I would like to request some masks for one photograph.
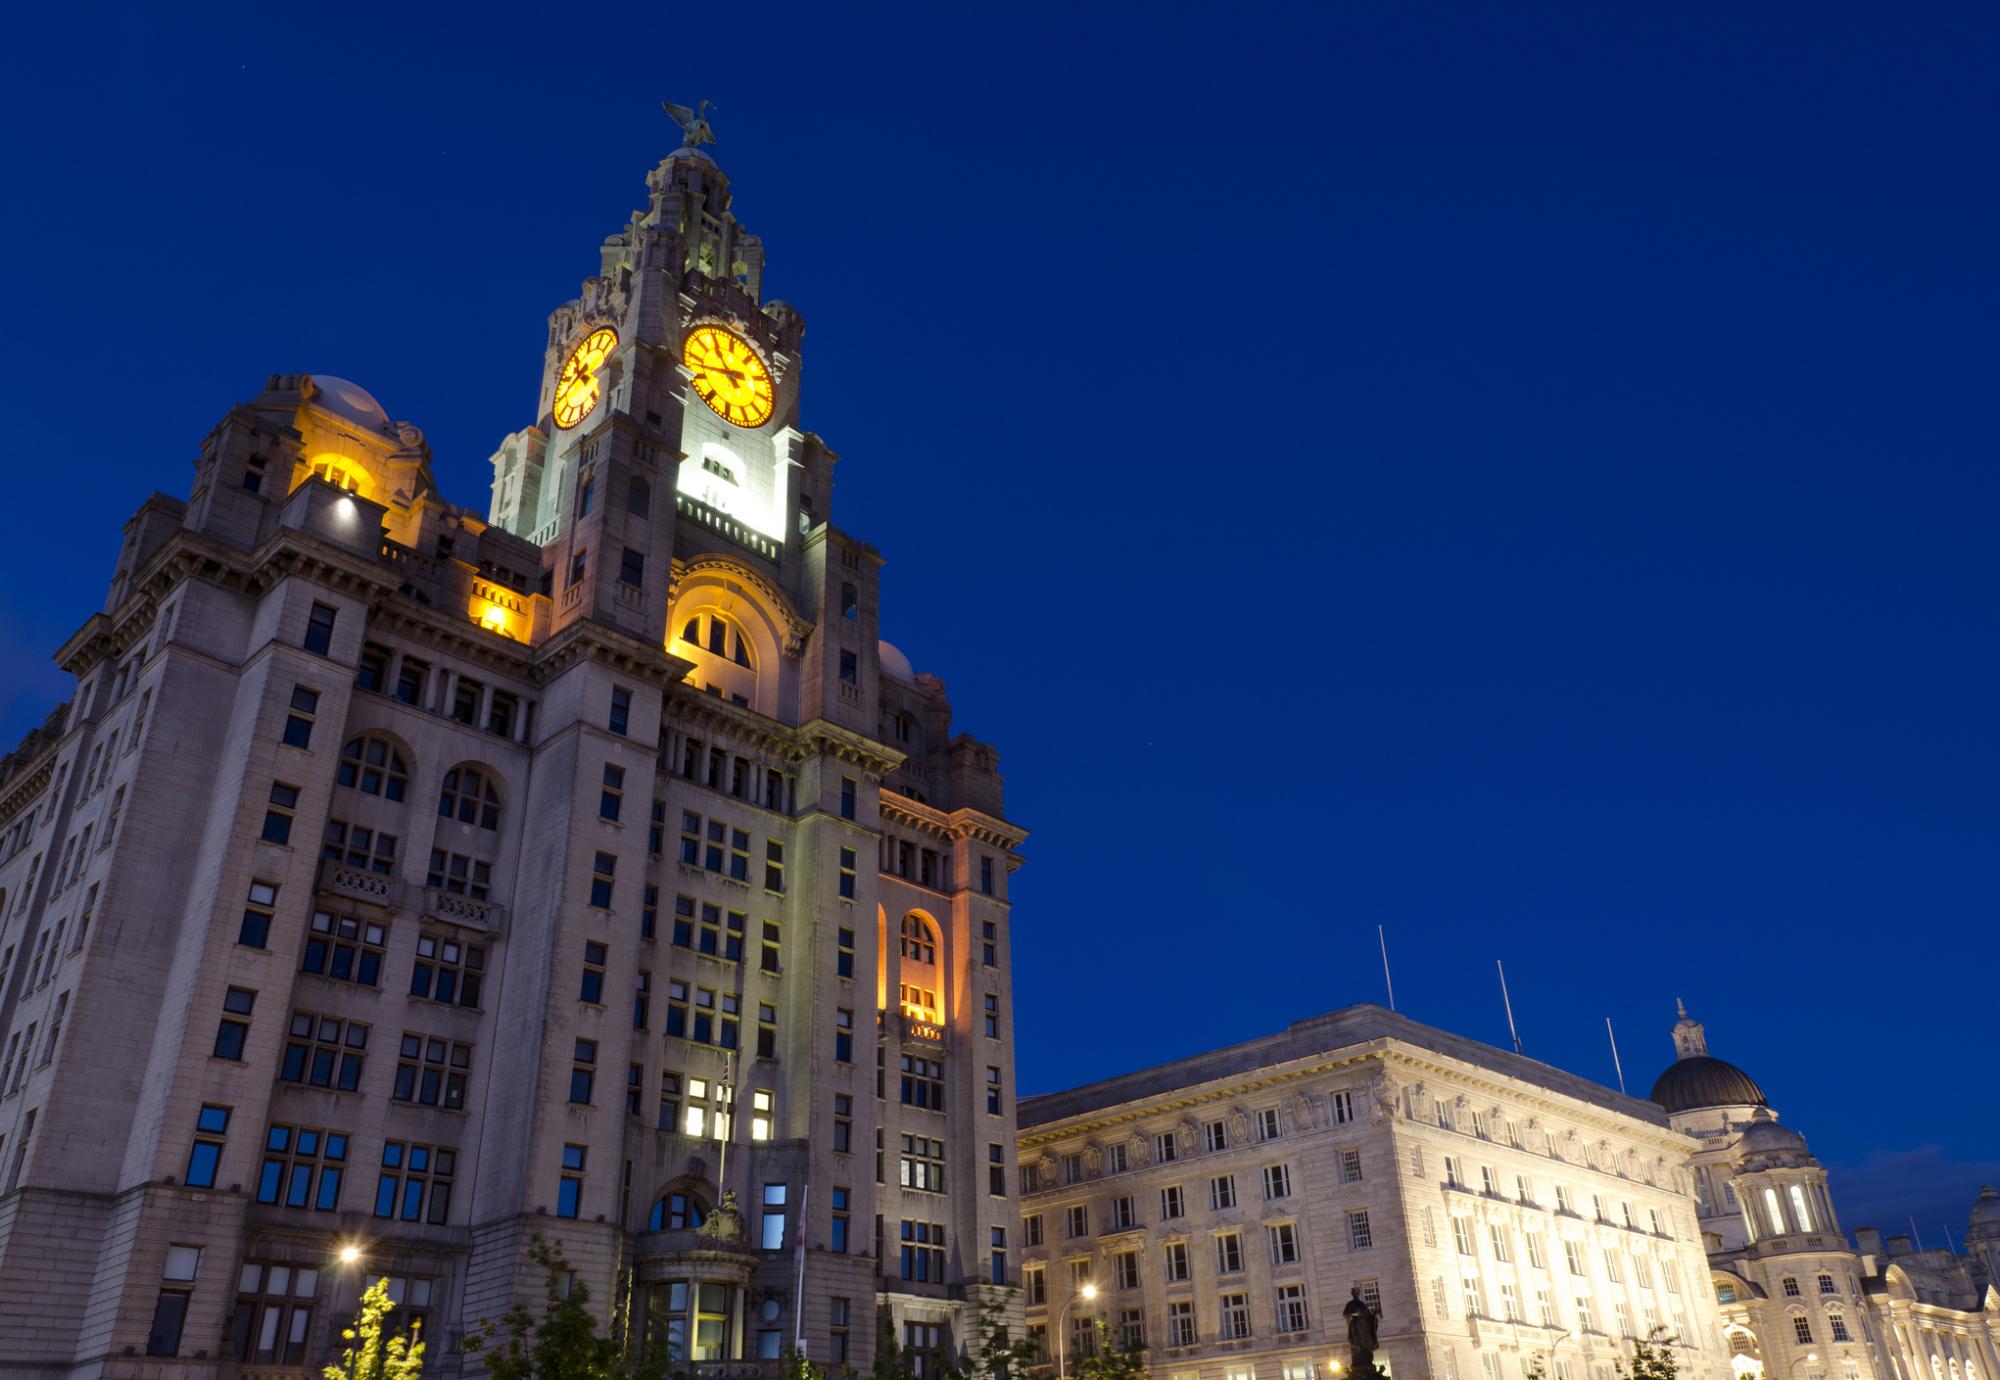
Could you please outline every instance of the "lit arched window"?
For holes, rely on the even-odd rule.
[[[441,789],[438,810],[440,816],[491,830],[497,829],[500,803],[498,795],[491,778],[480,767],[463,765],[446,772]]]
[[[312,460],[310,467],[311,476],[323,480],[346,492],[360,492],[362,479],[354,469],[337,458],[328,456]]]
[[[406,762],[396,744],[380,734],[364,734],[349,741],[343,749],[337,771],[336,784],[396,802],[403,801],[409,773]]]
[[[935,929],[925,917],[913,912],[906,915],[901,928],[901,951],[904,958],[932,966],[936,963],[937,934]]]
[[[741,630],[720,614],[706,611],[689,618],[684,625],[680,638],[686,643],[727,659],[742,667],[754,669],[747,642]]]
[[[706,1217],[706,1207],[698,1197],[682,1190],[669,1193],[656,1202],[649,1218],[647,1230],[677,1230],[699,1228]]]

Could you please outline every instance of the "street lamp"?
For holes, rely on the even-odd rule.
[[[1056,1323],[1058,1350],[1058,1380],[1066,1380],[1066,1334],[1064,1323],[1067,1314],[1079,1298],[1087,1301],[1097,1298],[1098,1290],[1094,1283],[1085,1283],[1065,1301],[1058,1313]]]
[[[342,1265],[351,1266],[357,1263],[362,1255],[358,1246],[349,1243],[341,1246],[338,1252],[338,1260]]]

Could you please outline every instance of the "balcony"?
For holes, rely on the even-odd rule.
[[[920,1018],[905,1011],[900,1014],[901,1034],[904,1041],[931,1045],[941,1049],[947,1044],[945,1028],[941,1024]]]
[[[779,559],[780,551],[779,543],[747,527],[725,514],[685,494],[677,493],[674,497],[678,513],[716,532],[727,539],[773,561]]]
[[[336,860],[329,859],[321,861],[315,888],[323,894],[340,897],[387,908],[398,908],[401,903],[401,884],[391,877],[346,864]]]
[[[436,888],[425,888],[423,909],[426,916],[449,923],[483,930],[496,935],[505,930],[506,908],[498,903],[482,900]]]

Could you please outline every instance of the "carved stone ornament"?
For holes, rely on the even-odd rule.
[[[1248,1143],[1251,1132],[1251,1121],[1249,1116],[1242,1108],[1237,1108],[1231,1113],[1229,1121],[1232,1144]]]
[[[742,1245],[747,1239],[747,1234],[733,1189],[724,1189],[719,1204],[707,1215],[696,1234],[724,1245]]]
[[[1057,1163],[1052,1154],[1045,1153],[1036,1165],[1037,1184],[1045,1188],[1054,1186],[1057,1181]]]
[[[1291,1099],[1289,1107],[1294,1130],[1305,1131],[1312,1129],[1319,1124],[1316,1099],[1300,1091]]]
[[[1150,1139],[1142,1133],[1135,1132],[1127,1142],[1127,1156],[1129,1165],[1133,1168],[1141,1168],[1150,1164],[1152,1147]]]
[[[1101,1173],[1103,1155],[1101,1149],[1094,1141],[1086,1145],[1082,1153],[1082,1160],[1086,1177],[1097,1178]]]
[[[1194,1154],[1198,1141],[1198,1128],[1191,1119],[1184,1119],[1176,1130],[1180,1143],[1180,1147],[1184,1156]]]

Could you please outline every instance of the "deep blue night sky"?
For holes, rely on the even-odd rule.
[[[677,137],[658,102],[709,97],[739,215],[769,247],[767,289],[807,315],[806,422],[843,454],[833,519],[885,549],[885,628],[950,687],[964,727],[1001,747],[1013,815],[1034,831],[1015,890],[1021,1088],[1044,1091],[1251,1036],[1382,991],[1374,926],[1386,925],[1403,1011],[1504,1045],[1494,959],[1505,958],[1528,1053],[1609,1083],[1608,1015],[1636,1092],[1663,1067],[1677,995],[1836,1169],[1846,1222],[1960,1235],[1979,1182],[2000,1177],[1992,1067],[1996,807],[1995,460],[2000,12],[1989,6],[1502,6],[1156,7],[529,7],[451,23],[424,5],[221,9],[70,4],[17,15],[7,67],[0,398],[15,512],[0,619],[0,734],[10,743],[65,692],[47,657],[101,598],[123,520],[152,488],[183,495],[202,434],[274,370],[347,375],[427,431],[447,494],[483,508],[493,443],[531,420],[547,311],[573,294]]]

